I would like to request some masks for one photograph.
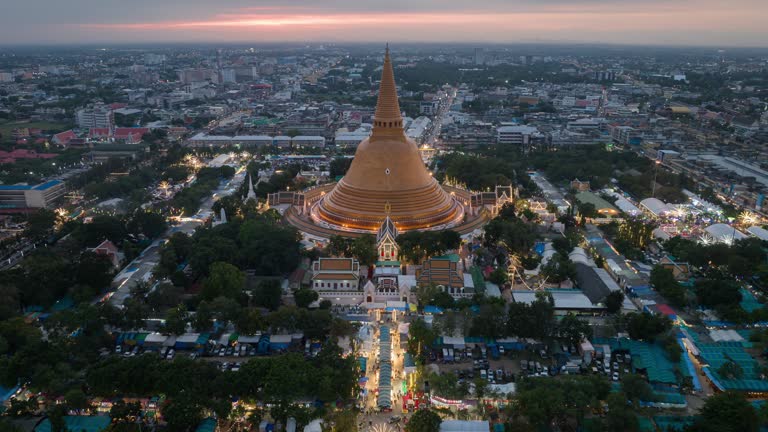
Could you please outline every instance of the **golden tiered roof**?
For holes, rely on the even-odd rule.
[[[386,217],[385,208],[389,202],[390,216],[399,230],[421,229],[456,221],[462,214],[462,209],[452,197],[448,195],[430,174],[423,163],[416,143],[405,136],[388,46],[385,54],[379,93],[371,136],[359,144],[353,161],[347,173],[330,193],[324,196],[317,208],[318,217],[334,225],[350,228],[372,230],[377,230]]]

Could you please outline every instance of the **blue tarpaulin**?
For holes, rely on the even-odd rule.
[[[424,308],[424,312],[426,313],[433,314],[441,314],[443,311],[443,309],[439,307],[430,305],[426,305]]]

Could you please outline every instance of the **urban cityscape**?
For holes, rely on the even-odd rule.
[[[768,60],[767,4],[737,0],[730,10],[714,3],[654,1],[634,7],[585,1],[499,5],[483,0],[474,7],[453,1],[384,5],[343,0],[325,5],[224,0],[218,5],[192,1],[184,11],[139,0],[131,13],[111,0],[100,6],[77,0],[65,7],[46,0],[14,5],[0,24],[0,352],[0,432],[451,432],[604,431],[756,432],[768,430]],[[41,9],[39,27],[32,20],[30,8]],[[625,33],[612,19],[627,20]],[[510,25],[514,17],[531,24]]]

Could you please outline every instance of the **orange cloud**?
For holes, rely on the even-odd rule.
[[[717,31],[723,35],[751,34],[750,38],[766,33],[761,16],[753,11],[721,5],[695,10],[684,4],[659,5],[640,9],[635,3],[614,4],[601,9],[593,4],[582,8],[568,5],[544,6],[532,11],[511,12],[502,10],[497,13],[470,11],[329,13],[306,7],[286,8],[262,7],[238,9],[215,15],[209,19],[144,22],[79,24],[79,28],[93,32],[109,31],[116,34],[163,38],[169,35],[187,40],[197,39],[240,40],[257,37],[261,40],[329,40],[368,41],[377,40],[466,41],[512,41],[524,38],[540,38],[554,40],[651,43],[668,40],[680,43],[700,43],[702,35]]]

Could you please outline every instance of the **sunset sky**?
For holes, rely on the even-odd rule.
[[[604,43],[727,46],[768,46],[768,0],[406,0],[17,0],[7,0],[0,17],[0,44],[167,42],[383,42],[597,42]]]

